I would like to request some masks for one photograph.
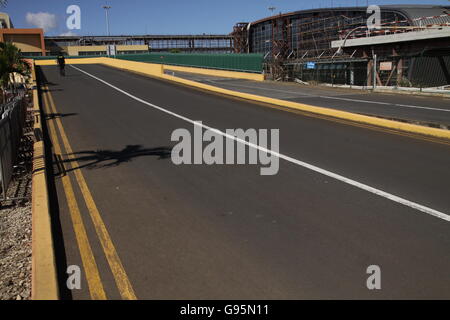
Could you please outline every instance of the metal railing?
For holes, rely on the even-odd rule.
[[[14,166],[18,158],[20,142],[22,137],[26,116],[26,107],[25,90],[20,90],[14,98],[9,102],[0,106],[0,192],[1,196],[0,201],[9,200],[14,200],[7,197],[7,189],[13,175]]]

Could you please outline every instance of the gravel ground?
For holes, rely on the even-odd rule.
[[[0,300],[27,300],[31,299],[31,269],[32,247],[31,243],[32,233],[31,192],[33,136],[32,130],[33,118],[28,111],[26,124],[24,130],[25,134],[21,142],[18,163],[14,171],[13,178],[8,188],[7,196],[11,198],[23,197],[23,200],[9,201],[0,202]]]
[[[0,210],[0,300],[22,300],[31,298],[31,255],[32,251],[31,246],[31,201],[23,201],[19,204],[13,205]]]

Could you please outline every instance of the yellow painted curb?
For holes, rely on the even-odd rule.
[[[99,63],[100,59],[104,59],[102,58],[76,58],[72,59],[66,59],[66,64],[94,64]],[[57,65],[57,63],[55,59],[51,59],[47,60],[35,60],[35,65],[40,66],[46,66]]]
[[[33,147],[34,151],[32,181],[32,300],[55,300],[59,299],[59,295],[54,248],[52,233],[48,191],[47,184],[45,160],[45,147],[42,135],[42,127],[40,109],[35,70],[34,65],[32,71],[34,88],[33,91],[33,111],[35,119],[34,129],[36,140]]]
[[[264,81],[264,75],[262,74],[242,72],[211,69],[202,68],[188,67],[177,66],[169,65],[164,65],[164,70],[178,71],[183,72],[213,76],[231,78],[239,79],[243,79],[257,81]]]
[[[130,71],[139,72],[145,74],[160,76],[164,73],[163,67],[165,66],[160,64],[156,64],[140,62],[125,60],[110,58],[97,58],[97,63],[101,63],[109,66]]]

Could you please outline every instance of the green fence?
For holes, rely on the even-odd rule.
[[[175,53],[149,53],[147,54],[131,54],[117,55],[116,58],[119,59],[142,62],[163,64],[181,66],[206,68],[213,69],[248,72],[257,73],[262,73],[263,69],[263,54],[197,54]],[[84,58],[105,57],[105,55],[93,55],[91,56],[65,56],[66,59],[77,58]],[[56,59],[56,56],[41,56],[37,57],[28,57],[32,59],[39,60]]]
[[[196,54],[174,53],[150,53],[148,54],[135,54],[119,55],[115,57],[120,59],[143,62],[182,66],[195,67],[225,70],[261,73],[263,69],[263,55],[259,54]]]

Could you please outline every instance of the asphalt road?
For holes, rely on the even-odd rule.
[[[70,265],[80,266],[82,271],[81,290],[62,290],[63,298],[88,299],[93,295],[87,284],[92,281],[80,255],[90,256],[78,245],[73,220],[75,203],[78,207],[105,294],[108,299],[124,298],[124,279],[128,281],[138,299],[255,299],[356,298],[365,299],[450,298],[450,224],[446,219],[450,213],[450,145],[293,113],[208,93],[98,65],[67,66],[67,77],[61,78],[55,67],[41,67],[49,90],[43,90],[43,102],[48,114],[48,126],[56,126],[57,138],[51,135],[55,154],[61,144],[60,161],[54,163],[54,218],[62,289],[65,268]],[[200,120],[206,125],[221,130],[239,128],[280,129],[280,154],[295,160],[280,160],[278,175],[260,176],[260,165],[174,165],[170,157],[172,147],[171,134],[175,129],[185,128],[192,132],[194,126],[185,119]],[[370,264],[381,268],[381,290],[368,290],[366,283]],[[388,195],[394,195],[444,214],[439,218],[427,211],[405,205]],[[355,182],[386,192],[381,195],[356,187]],[[103,224],[109,236],[96,232],[99,224]],[[327,175],[328,171],[350,180],[336,179]],[[73,186],[73,197],[68,196],[67,184]],[[105,248],[104,241],[114,245]],[[98,209],[99,220],[92,206]],[[65,134],[69,143],[63,143]]]
[[[399,94],[393,94],[374,93],[363,90],[300,85],[292,82],[278,82],[268,81],[262,82],[247,80],[225,78],[167,70],[166,73],[173,74],[179,77],[227,89],[285,100],[357,113],[392,119],[399,119],[417,123],[430,124],[436,126],[442,125],[450,128],[450,98]]]

